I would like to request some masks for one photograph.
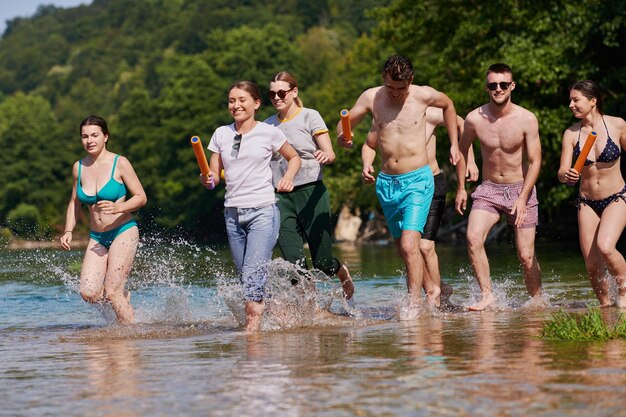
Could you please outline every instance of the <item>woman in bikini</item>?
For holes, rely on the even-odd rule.
[[[106,149],[109,133],[105,120],[98,116],[92,115],[82,121],[79,128],[83,146],[88,155],[73,165],[73,180],[72,196],[68,205],[64,232],[60,239],[62,248],[69,250],[72,239],[72,234],[82,204],[87,205],[90,215],[90,237],[82,266],[80,282],[80,294],[85,301],[92,303],[110,302],[119,323],[128,324],[134,322],[134,314],[125,285],[137,250],[139,238],[137,224],[130,214],[145,205],[147,200],[142,186],[131,164],[125,157],[112,153]]]
[[[581,120],[565,131],[563,138],[561,160],[557,178],[563,183],[574,184],[580,180],[579,194],[576,199],[578,210],[579,238],[581,247],[590,281],[601,306],[604,307],[613,305],[608,289],[606,271],[615,278],[618,288],[618,297],[615,304],[621,308],[626,308],[626,262],[622,254],[616,249],[616,245],[626,225],[626,186],[620,170],[620,150],[626,147],[626,123],[622,118],[604,115],[602,111],[602,100],[599,87],[595,82],[588,80],[576,82],[570,90],[570,108],[576,118]],[[580,174],[571,167],[579,155],[586,139],[591,131],[597,132],[597,138]]]

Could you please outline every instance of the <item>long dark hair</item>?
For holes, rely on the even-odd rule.
[[[579,91],[584,97],[590,100],[594,97],[596,100],[596,108],[600,114],[603,114],[603,102],[600,88],[597,83],[591,80],[581,80],[574,83],[570,89],[570,91],[573,90]]]
[[[79,134],[83,135],[82,134],[82,127],[87,126],[95,125],[100,127],[103,133],[108,136],[109,134],[108,128],[106,122],[102,117],[95,115],[90,115],[81,121],[79,128]]]

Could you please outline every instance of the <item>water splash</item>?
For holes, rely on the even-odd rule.
[[[341,287],[320,271],[304,269],[279,258],[273,260],[269,266],[269,272],[266,288],[268,296],[266,300],[266,308],[261,326],[261,330],[278,330],[310,326],[348,324],[348,317],[334,314],[330,310],[334,300],[339,300],[339,304],[344,304]],[[220,276],[217,285],[219,294],[240,326],[244,326],[245,320],[244,306],[245,302],[239,281],[231,276]],[[345,307],[350,308],[346,303]]]

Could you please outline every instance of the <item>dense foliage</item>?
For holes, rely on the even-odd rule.
[[[560,185],[556,179],[562,133],[573,120],[567,108],[567,86],[579,78],[595,79],[606,89],[606,113],[624,117],[623,95],[626,76],[624,59],[626,1],[560,0],[487,2],[459,0],[320,0],[95,0],[90,5],[67,9],[44,6],[32,18],[11,20],[0,42],[0,225],[29,237],[50,235],[50,229],[62,225],[71,184],[71,164],[82,155],[77,126],[84,116],[97,113],[107,119],[112,135],[108,148],[130,158],[147,192],[150,204],[139,213],[144,225],[168,232],[185,233],[201,238],[215,237],[224,228],[218,210],[224,191],[206,192],[197,182],[197,168],[188,140],[196,133],[207,143],[215,127],[230,122],[226,106],[226,89],[235,79],[254,79],[266,93],[269,77],[279,70],[288,70],[298,76],[305,105],[318,109],[333,132],[341,108],[351,106],[363,89],[380,84],[380,67],[388,54],[403,53],[414,61],[417,84],[428,84],[450,95],[461,116],[488,99],[482,88],[486,66],[502,60],[513,67],[517,84],[513,100],[538,114],[544,159],[538,186],[543,217],[547,220],[573,218],[574,213],[568,203],[576,189]],[[339,149],[337,162],[326,170],[326,182],[331,190],[333,209],[338,210],[345,204],[364,213],[377,207],[373,188],[360,185],[360,151]],[[357,145],[362,142],[367,122],[357,128]],[[271,115],[272,107],[266,100],[259,118]],[[440,146],[443,161],[447,146]],[[17,226],[22,218],[29,226]]]

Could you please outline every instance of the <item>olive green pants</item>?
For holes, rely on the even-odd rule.
[[[330,200],[328,192],[322,181],[296,186],[293,191],[288,193],[277,193],[278,205],[280,212],[280,228],[278,240],[278,244],[284,259],[292,263],[308,268],[304,248],[304,241],[308,243],[312,259],[313,267],[320,270],[329,276],[334,276],[341,266],[339,261],[332,254],[332,226],[330,208]]]

